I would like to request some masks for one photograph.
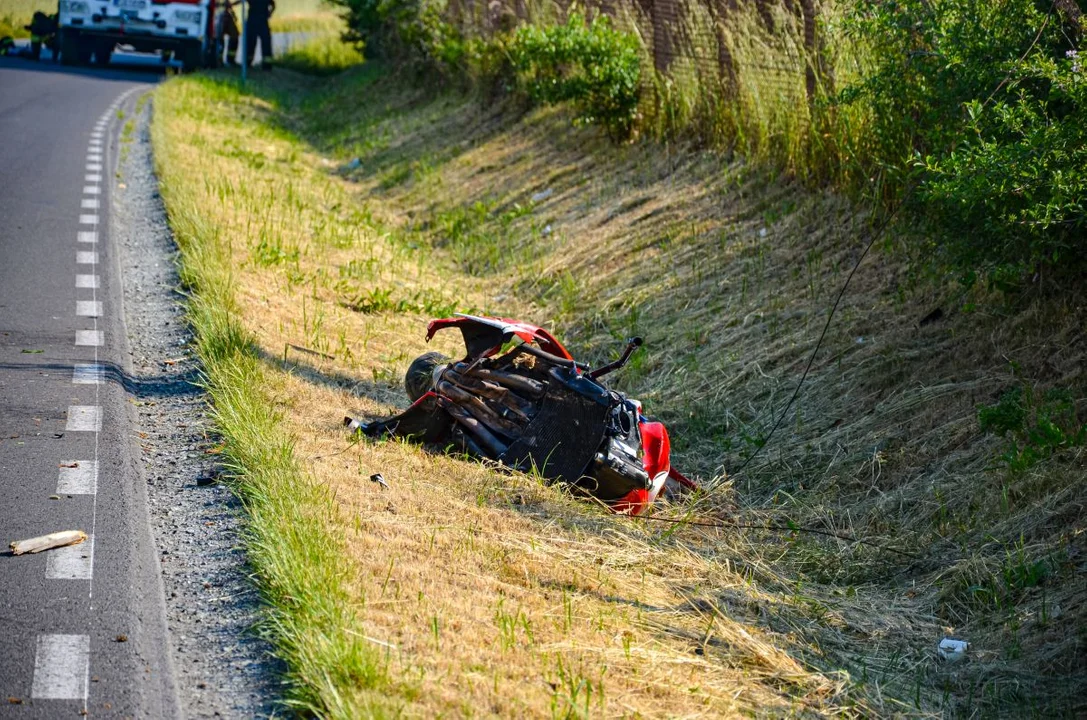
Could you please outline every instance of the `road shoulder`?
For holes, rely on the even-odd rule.
[[[169,229],[153,169],[149,132],[150,102],[132,102],[125,113],[135,113],[124,140],[115,205],[115,236],[124,275],[124,301],[128,343],[127,368],[134,380],[129,395],[140,475],[147,488],[149,516],[162,570],[170,648],[182,702],[187,717],[257,717],[271,714],[276,672],[266,645],[252,630],[259,617],[258,592],[248,580],[245,552],[241,549],[241,507],[228,489],[217,481],[216,443],[203,391],[196,385],[200,365],[190,349],[191,334],[185,320],[175,262],[177,250]]]

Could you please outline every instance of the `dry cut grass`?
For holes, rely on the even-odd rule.
[[[171,145],[172,178],[182,178],[187,162],[206,171],[187,188],[229,248],[236,304],[270,378],[270,398],[282,412],[301,464],[336,496],[340,510],[331,531],[344,539],[345,559],[356,588],[355,607],[367,640],[384,655],[406,714],[428,716],[456,713],[509,716],[642,716],[834,713],[860,703],[844,677],[815,671],[798,652],[789,636],[727,614],[702,588],[727,589],[754,606],[778,600],[749,586],[748,577],[707,552],[718,542],[710,537],[664,541],[647,529],[623,523],[528,477],[515,477],[397,443],[348,445],[339,422],[346,409],[379,415],[402,403],[398,373],[423,347],[424,314],[413,310],[362,314],[344,307],[344,300],[366,288],[394,287],[399,299],[434,293],[438,302],[484,304],[488,297],[479,281],[450,272],[433,288],[434,260],[392,241],[356,191],[280,126],[276,106],[258,98],[235,96],[215,78],[185,78],[160,90],[158,120]],[[387,493],[366,479],[380,470],[392,486]],[[299,91],[291,78],[268,89]]]
[[[191,168],[190,196],[228,245],[238,309],[267,373],[301,464],[336,497],[333,533],[342,538],[361,631],[397,679],[394,700],[407,715],[603,716],[1027,714],[1042,707],[1063,715],[1083,709],[1084,582],[1075,569],[1082,552],[1084,456],[1073,446],[1017,474],[998,467],[1003,441],[978,432],[975,406],[1016,385],[1083,389],[1081,302],[1041,295],[1014,306],[917,281],[885,254],[861,267],[801,399],[759,460],[737,478],[726,474],[760,445],[792,390],[834,294],[864,242],[868,219],[836,197],[810,192],[726,158],[674,146],[610,146],[590,131],[573,130],[561,110],[532,112],[424,92],[369,66],[319,88],[289,73],[258,79],[245,96],[221,76],[175,79],[158,92],[176,163]],[[526,317],[561,330],[577,353],[596,362],[610,356],[626,334],[646,334],[649,346],[618,382],[670,423],[680,467],[701,476],[715,491],[696,505],[695,519],[737,522],[755,529],[670,528],[615,518],[537,482],[397,443],[350,443],[338,425],[345,410],[375,417],[405,405],[399,377],[423,345],[424,320],[464,307]],[[965,636],[975,644],[969,662],[949,667],[934,656],[943,635]],[[872,540],[874,545],[756,528],[789,523]],[[963,304],[980,300],[999,311],[963,313]],[[381,471],[392,487],[384,492],[366,478]],[[684,518],[684,508],[664,505],[662,514]],[[917,324],[936,306],[942,318]]]

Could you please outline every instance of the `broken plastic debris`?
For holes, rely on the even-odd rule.
[[[380,473],[375,473],[370,476],[370,481],[377,483],[383,487],[381,488],[387,489],[390,487]]]
[[[349,170],[355,170],[361,167],[361,162],[360,158],[356,157],[347,163],[346,168]]]
[[[63,531],[24,540],[11,542],[10,546],[13,555],[20,555],[26,553],[35,553],[45,550],[83,543],[87,538],[87,534],[80,530]]]
[[[536,203],[541,202],[550,198],[553,194],[553,189],[548,188],[531,196],[531,202]]]
[[[941,658],[950,661],[957,661],[965,657],[966,652],[970,644],[966,641],[949,638],[944,637],[940,642],[938,648],[938,653]]]

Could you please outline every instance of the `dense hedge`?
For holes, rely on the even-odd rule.
[[[889,168],[893,174],[891,200],[916,187],[909,199],[916,217],[929,219],[935,232],[935,260],[960,273],[968,283],[982,276],[1005,287],[1044,267],[1081,267],[1087,258],[1087,74],[1077,46],[1085,28],[1081,11],[1072,0],[894,0],[854,0],[847,15],[847,27],[860,46],[867,49],[868,67],[861,80],[842,92],[840,102],[866,104],[873,122],[867,162]]]

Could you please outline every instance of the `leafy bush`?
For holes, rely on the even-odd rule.
[[[869,68],[838,96],[842,103],[861,103],[869,108],[874,129],[864,163],[887,171],[884,178],[899,198],[915,182],[914,209],[931,219],[940,231],[936,257],[972,281],[980,270],[991,278],[1015,279],[1042,266],[1087,261],[1085,198],[1087,190],[1087,80],[1075,43],[1085,29],[1081,12],[1071,0],[1009,0],[995,4],[989,0],[853,0],[845,25],[857,45],[866,49]]]
[[[1087,441],[1087,423],[1078,422],[1074,400],[1068,390],[1052,389],[1037,397],[1032,388],[1026,386],[1006,391],[995,405],[978,407],[978,422],[981,430],[1004,436],[1010,436],[1010,443],[1002,458],[1012,472],[1023,471],[1062,448],[1081,446]]]
[[[488,37],[469,37],[443,18],[443,5],[435,0],[331,0],[347,9],[348,39],[364,47],[367,56],[393,58],[430,70],[438,70],[447,79],[469,85],[489,85],[492,90],[508,91],[512,80],[532,101],[544,103],[572,102],[577,110],[576,122],[600,124],[616,140],[630,137],[637,114],[641,76],[640,47],[636,36],[613,29],[605,16],[598,16],[589,22],[575,11],[565,24],[545,27],[525,25],[512,32],[501,30]]]
[[[597,123],[603,126],[614,139],[623,139],[630,136],[637,115],[641,66],[638,41],[633,35],[614,30],[605,16],[598,16],[588,24],[580,14],[572,13],[566,24],[547,27],[523,26],[515,32],[510,45],[510,55],[519,83],[533,100],[546,103],[573,102],[578,112],[577,121],[584,123]]]
[[[277,61],[280,65],[303,73],[322,76],[336,74],[362,62],[362,54],[353,46],[342,42],[337,36],[327,33],[319,33],[303,43],[291,47]]]
[[[345,34],[345,39],[362,47],[368,57],[403,57],[411,54],[412,50],[423,50],[431,44],[428,30],[438,19],[438,11],[424,0],[331,0],[332,4],[343,6],[347,11],[344,17],[349,29]]]

